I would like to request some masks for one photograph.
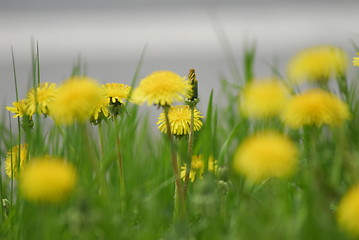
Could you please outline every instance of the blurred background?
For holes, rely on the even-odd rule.
[[[281,72],[285,74],[285,65],[289,58],[299,50],[303,48],[321,44],[329,44],[343,47],[351,58],[356,55],[352,42],[359,45],[358,14],[359,4],[358,0],[348,1],[323,1],[225,0],[218,1],[204,0],[183,0],[179,1],[163,0],[148,1],[144,0],[118,1],[76,0],[51,1],[47,0],[0,0],[0,75],[2,108],[15,100],[11,52],[11,45],[14,51],[20,98],[25,97],[31,74],[31,41],[39,44],[40,56],[41,80],[58,83],[70,76],[72,67],[80,55],[86,63],[88,76],[98,79],[102,83],[111,82],[130,83],[144,47],[147,45],[139,77],[142,78],[156,70],[172,70],[185,77],[190,68],[195,68],[199,81],[201,102],[198,108],[205,110],[211,88],[215,90],[215,97],[219,98],[219,79],[224,77],[234,82],[222,43],[228,41],[237,66],[242,66],[243,47],[256,44],[256,57],[255,74],[259,77],[265,77],[271,74],[270,66],[277,66]]]

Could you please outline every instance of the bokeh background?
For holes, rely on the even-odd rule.
[[[119,1],[111,0],[104,1],[94,0],[64,0],[60,1],[40,0],[0,0],[0,74],[2,106],[10,105],[15,99],[11,53],[11,45],[14,50],[20,97],[24,97],[29,85],[31,73],[31,41],[40,45],[41,80],[59,83],[70,75],[72,67],[80,55],[86,64],[88,75],[103,83],[110,82],[130,83],[143,50],[146,45],[144,60],[139,77],[141,78],[156,70],[172,70],[183,76],[187,75],[189,68],[195,68],[200,84],[200,96],[202,100],[198,108],[204,110],[211,89],[215,89],[215,97],[219,98],[219,79],[224,77],[234,82],[222,43],[228,41],[236,65],[241,67],[244,47],[256,43],[256,59],[255,72],[257,77],[265,77],[271,74],[270,66],[277,66],[281,72],[285,74],[285,65],[289,58],[302,48],[320,44],[331,44],[345,48],[351,58],[355,53],[352,42],[359,45],[358,14],[359,4],[358,0],[348,1],[319,1],[229,0],[214,1],[196,0],[183,0],[179,1],[161,0],[150,1],[144,0]]]

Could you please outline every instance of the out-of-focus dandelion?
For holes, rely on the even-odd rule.
[[[26,115],[27,115],[26,110],[26,99],[23,99],[17,102],[14,102],[12,103],[13,107],[8,107],[10,106],[5,107],[6,109],[7,110],[15,114],[13,117],[13,118],[22,117]],[[30,116],[29,116],[30,118],[32,117]]]
[[[296,54],[290,61],[288,65],[288,78],[292,81],[298,83],[308,81],[326,81],[332,76],[344,74],[347,68],[348,64],[348,57],[346,53],[340,48],[333,46],[318,46],[305,49]]]
[[[341,124],[350,117],[348,107],[345,102],[341,101],[338,97],[330,93],[320,89],[312,89],[297,95],[292,98],[288,103],[285,108],[281,117],[284,123],[290,127],[294,128],[298,128],[307,125],[311,125],[320,126],[324,124],[327,124],[331,126],[337,126]]]
[[[240,110],[245,116],[259,119],[277,116],[281,113],[290,95],[289,91],[279,79],[273,78],[269,78],[265,79],[256,79],[244,87],[243,91],[240,95]]]
[[[7,176],[12,177],[17,177],[19,167],[18,165],[20,162],[20,171],[21,171],[26,161],[28,152],[28,145],[26,144],[21,144],[13,147],[8,151],[6,155],[5,168],[5,172]]]
[[[183,101],[184,99],[192,88],[191,84],[184,78],[173,72],[169,71],[156,71],[146,77],[142,79],[138,87],[134,90],[133,94],[132,99],[135,103],[140,104],[147,102],[149,106],[153,104],[163,106],[167,106],[171,105],[175,101]]]
[[[100,105],[103,98],[102,92],[99,86],[95,80],[84,76],[75,76],[66,80],[59,90],[57,94],[51,104],[50,110],[51,116],[58,124],[71,124],[75,121],[83,122],[90,119],[91,116],[94,112],[96,106]]]
[[[176,105],[178,106],[173,106],[169,108],[168,116],[171,128],[171,133],[178,136],[187,135],[189,134],[190,130],[191,114],[190,107],[187,105]],[[199,119],[203,118],[203,117],[200,112],[196,109],[194,109],[194,131],[199,131],[201,128],[203,124],[201,120]],[[158,118],[158,122],[157,122],[159,130],[164,133],[167,133],[167,129],[165,113],[161,113]]]
[[[36,90],[33,88],[27,93],[26,110],[27,114],[31,116],[37,112],[42,114],[47,115],[49,114],[49,110],[48,107],[54,99],[58,89],[55,83],[50,83],[46,82],[37,87]]]
[[[344,196],[341,200],[338,207],[337,212],[337,219],[338,223],[342,229],[351,235],[358,237],[359,235],[359,220],[358,222],[359,216],[359,184],[353,186]]]
[[[355,66],[359,66],[359,57],[353,57],[353,65]],[[356,54],[359,55],[359,53]]]
[[[258,133],[247,138],[241,143],[236,152],[233,160],[234,170],[239,173],[244,175],[249,180],[253,182],[261,181],[267,178],[274,177],[282,178],[291,176],[296,169],[298,152],[297,148],[293,142],[287,137],[279,133],[273,132],[265,132],[263,133]]]
[[[75,168],[63,159],[48,156],[33,159],[26,165],[20,175],[19,187],[23,197],[29,201],[47,203],[57,203],[66,199],[73,190],[76,182],[76,173]]]
[[[103,97],[101,100],[101,102],[96,106],[94,108],[93,112],[91,116],[91,121],[93,122],[100,121],[100,118],[101,120],[103,116],[105,118],[109,117],[109,106],[107,98]]]
[[[205,168],[205,163],[203,158],[202,155],[194,155],[196,156],[192,156],[190,173],[189,178],[193,183],[196,178],[201,179],[202,179]],[[217,161],[212,158],[214,157],[210,156],[208,160],[208,171],[211,172],[216,173],[218,168]],[[182,180],[185,180],[186,170],[186,164],[184,164],[181,168],[181,176]]]

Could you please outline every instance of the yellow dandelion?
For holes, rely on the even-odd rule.
[[[23,99],[17,102],[14,102],[12,103],[13,107],[6,107],[6,111],[7,110],[11,112],[16,114],[13,117],[13,118],[22,117],[25,115],[27,115],[26,110],[26,99]],[[31,114],[30,117],[32,116]]]
[[[150,105],[154,104],[163,106],[170,105],[175,101],[183,101],[184,97],[188,95],[192,88],[191,84],[184,77],[180,77],[178,74],[168,71],[157,71],[142,79],[138,87],[134,90],[133,95],[133,101],[138,104],[146,102]]]
[[[331,126],[337,126],[341,124],[346,120],[349,119],[350,115],[348,108],[345,102],[341,101],[339,98],[332,94],[320,89],[312,89],[300,94],[295,96],[290,100],[285,108],[281,117],[284,123],[290,127],[294,128],[298,128],[307,125],[311,125],[320,126],[324,124],[327,124]]]
[[[91,116],[94,112],[96,107],[100,105],[103,98],[102,92],[99,86],[95,80],[84,76],[75,76],[66,80],[59,90],[56,96],[51,104],[50,110],[51,116],[57,123],[62,124],[71,124],[75,121],[83,122],[90,119]]]
[[[295,171],[297,163],[297,157],[298,153],[295,144],[287,137],[279,133],[273,132],[266,132],[253,135],[245,139],[238,148],[235,154],[233,162],[234,170],[239,173],[244,175],[249,181],[256,182],[272,177],[277,177],[282,178],[291,176]]]
[[[76,179],[76,172],[73,166],[61,159],[47,156],[33,159],[26,165],[21,173],[20,178],[19,187],[23,197],[32,202],[41,202],[56,203],[66,199],[75,187]]]
[[[279,115],[283,109],[290,95],[288,90],[279,79],[271,78],[266,79],[260,79],[253,81],[246,86],[240,96],[240,109],[243,114],[248,117],[259,118],[259,119],[264,118],[273,117]]]
[[[197,178],[202,179],[205,167],[205,163],[202,157],[202,155],[194,155],[196,156],[192,156],[190,173],[189,178],[191,181],[193,183],[197,175]],[[212,158],[214,157],[210,156],[208,160],[208,171],[211,172],[216,173],[218,168],[217,161]],[[181,177],[183,181],[185,179],[186,171],[186,165],[185,163],[182,167],[181,165]]]
[[[344,196],[341,200],[338,207],[337,212],[337,220],[339,225],[343,230],[352,235],[355,236],[359,237],[359,220],[358,222],[359,216],[359,184],[354,186],[344,195]]]
[[[190,131],[191,115],[191,111],[188,105],[176,105],[178,106],[173,106],[169,108],[168,116],[171,128],[171,133],[175,135],[188,135]],[[201,120],[199,119],[203,118],[203,117],[200,112],[196,109],[194,109],[194,131],[199,131],[201,128],[203,124]],[[159,115],[157,124],[160,131],[164,133],[167,133],[167,128],[165,114],[164,112]]]
[[[353,57],[353,65],[355,66],[359,66],[359,57]],[[356,54],[359,55],[359,53]]]
[[[129,97],[130,91],[131,91],[131,87],[125,84],[115,83],[107,83],[103,85],[101,85],[105,93],[105,97],[108,99],[108,103],[111,104],[111,103],[114,104],[117,102],[123,104],[125,103],[125,99],[126,101]]]
[[[13,146],[11,150],[7,152],[6,156],[5,167],[5,172],[7,176],[12,177],[16,177],[19,167],[18,168],[18,163],[20,163],[20,170],[22,170],[24,164],[25,164],[28,152],[28,145],[26,144],[20,144],[20,145]]]
[[[36,113],[36,112],[45,114],[45,115],[49,114],[48,106],[49,106],[54,99],[58,89],[55,83],[50,83],[46,82],[37,87],[36,90],[33,87],[27,94],[27,101],[26,110],[27,114],[31,116],[32,115]]]
[[[346,53],[340,48],[333,46],[319,46],[315,47],[312,47],[301,51],[294,56],[290,61],[287,68],[288,72],[288,78],[292,81],[297,83],[307,81],[321,81],[326,80],[332,76],[339,74],[344,74],[347,68],[348,64],[348,57]]]

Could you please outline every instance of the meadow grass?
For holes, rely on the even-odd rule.
[[[27,117],[17,118],[17,126],[9,124],[10,114],[3,112],[0,124],[1,136],[1,166],[3,170],[7,151],[17,144],[27,143],[29,147],[27,161],[39,156],[51,155],[63,158],[77,168],[77,180],[75,188],[66,199],[58,203],[45,203],[28,200],[20,190],[17,177],[9,178],[2,170],[0,189],[1,201],[0,238],[7,239],[217,239],[356,239],[350,234],[346,234],[337,223],[337,210],[340,199],[359,180],[359,153],[358,96],[356,85],[358,74],[349,79],[342,74],[338,80],[332,79],[332,83],[341,85],[333,89],[331,84],[325,85],[327,90],[335,93],[348,104],[351,119],[336,127],[311,125],[296,129],[289,128],[277,117],[262,119],[253,119],[240,113],[238,99],[243,87],[256,76],[253,68],[256,48],[252,47],[245,51],[243,64],[244,74],[240,75],[238,69],[232,69],[237,80],[233,83],[225,79],[221,80],[221,90],[214,90],[227,100],[219,105],[211,92],[209,99],[202,99],[207,105],[203,128],[193,135],[192,155],[201,155],[204,160],[204,171],[202,179],[197,175],[194,182],[189,182],[184,206],[179,206],[171,160],[171,151],[175,151],[180,167],[188,158],[188,137],[173,138],[172,143],[165,134],[154,134],[149,112],[140,111],[138,105],[128,102],[125,106],[125,113],[115,119],[109,118],[96,125],[85,122],[75,122],[69,125],[58,125],[50,118],[36,112],[31,122]],[[251,181],[234,170],[233,163],[237,147],[250,135],[267,129],[285,134],[294,142],[298,149],[298,165],[294,174],[288,178],[269,177],[257,182]],[[33,86],[37,86],[41,82],[38,48],[33,50],[32,74]],[[208,170],[210,156],[217,160],[218,168],[215,174]],[[137,85],[143,55],[132,80],[132,88]],[[76,64],[71,75],[83,75],[81,64]],[[17,81],[14,60],[14,74],[15,84],[24,84]],[[201,91],[201,80],[199,80],[199,91]],[[295,93],[297,89],[293,87],[291,91]]]

